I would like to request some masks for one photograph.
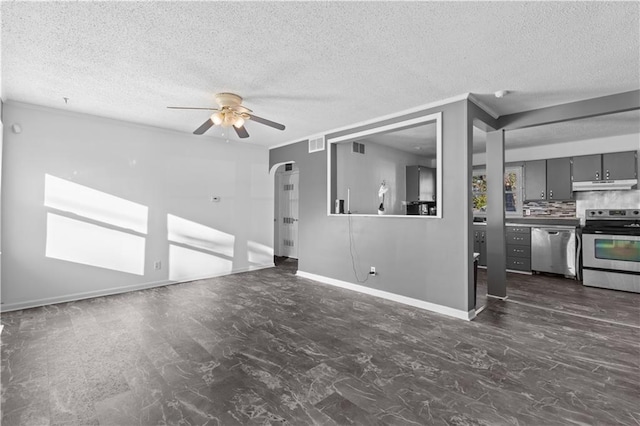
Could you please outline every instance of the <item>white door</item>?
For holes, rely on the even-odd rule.
[[[276,175],[278,206],[276,217],[276,235],[277,239],[276,248],[276,255],[298,259],[298,215],[299,193],[298,189],[299,175],[298,171],[286,171]]]

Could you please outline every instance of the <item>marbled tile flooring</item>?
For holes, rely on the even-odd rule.
[[[637,425],[640,421],[640,295],[583,287],[577,283],[549,276],[509,276],[510,301],[491,300],[475,321],[467,322],[296,277],[294,262],[280,261],[276,268],[52,306],[2,314],[2,425],[266,425],[270,424],[445,425]]]
[[[624,324],[640,328],[640,295],[627,292],[593,288],[584,286],[578,281],[551,274],[528,275],[513,273],[507,273],[507,293],[509,302],[524,304],[552,311],[562,312],[597,320]],[[487,303],[486,269],[479,269],[478,276],[478,286],[477,307],[481,306]]]

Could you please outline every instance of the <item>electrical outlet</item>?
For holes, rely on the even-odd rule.
[[[157,270],[161,270],[161,261],[158,261],[154,262],[154,269]]]
[[[372,275],[377,275],[376,268],[372,266],[371,268],[370,266],[370,270],[369,274]]]

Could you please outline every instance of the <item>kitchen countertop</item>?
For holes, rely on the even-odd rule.
[[[523,217],[519,218],[505,218],[505,225],[510,226],[557,226],[580,227],[580,218],[551,218],[529,217]],[[474,225],[486,225],[486,222],[473,222]]]

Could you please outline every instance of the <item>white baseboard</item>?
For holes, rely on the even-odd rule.
[[[442,314],[467,321],[474,319],[476,315],[475,309],[468,311],[468,312],[404,296],[352,283],[298,270],[296,274],[298,276],[323,283],[366,294],[390,300],[429,311]]]
[[[229,274],[224,274],[202,277],[197,277],[185,279],[178,281],[165,280],[145,283],[127,286],[116,287],[87,292],[76,293],[48,298],[19,302],[0,305],[0,312],[7,312],[38,307],[42,306],[75,301],[136,291],[169,285],[189,282],[197,280],[213,278],[220,276],[229,275],[273,267],[276,266],[273,263],[265,265],[251,266],[231,271]]]
[[[258,270],[263,269],[275,267],[275,263],[270,263],[272,264],[250,266],[243,268],[236,269],[231,271],[217,274],[197,275],[182,277],[177,281],[169,281],[169,284],[184,283],[193,281],[213,278],[230,275]]]

